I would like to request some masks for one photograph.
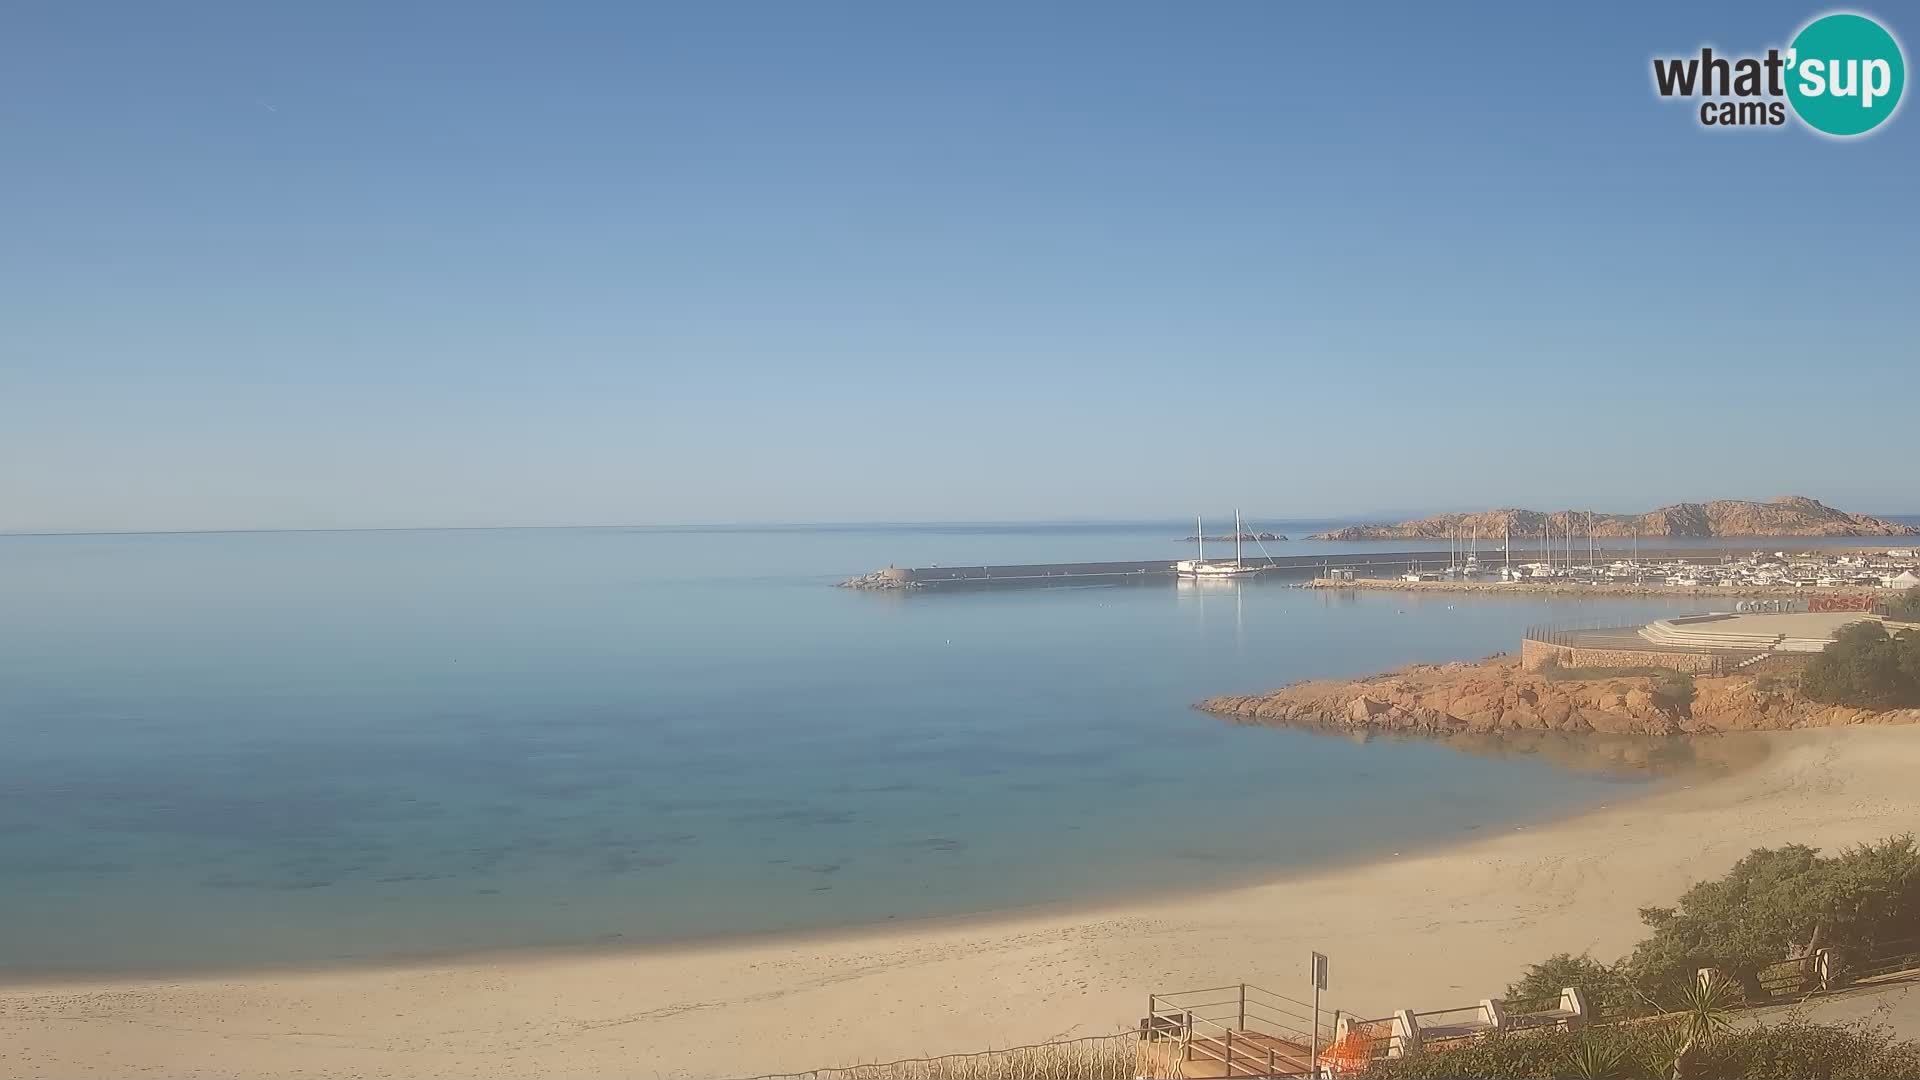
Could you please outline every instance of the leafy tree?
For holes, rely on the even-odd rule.
[[[1580,989],[1594,1008],[1603,1012],[1624,1008],[1638,1011],[1639,1002],[1621,975],[1610,966],[1596,960],[1589,954],[1575,955],[1563,952],[1549,957],[1540,963],[1530,965],[1520,979],[1508,985],[1504,999],[1510,1002],[1535,1003],[1558,999],[1563,988],[1572,987]]]
[[[1832,644],[1809,662],[1799,684],[1810,699],[1829,703],[1881,709],[1920,706],[1920,636],[1909,630],[1893,636],[1879,622],[1867,621],[1844,628]]]
[[[1827,947],[1849,952],[1868,952],[1881,940],[1909,935],[1920,916],[1920,857],[1911,834],[1846,850],[1836,857],[1820,858],[1817,849],[1799,845],[1753,851],[1720,880],[1698,883],[1681,896],[1678,908],[1644,907],[1640,916],[1654,932],[1637,946],[1624,966],[1633,983],[1664,1001],[1681,996],[1699,968],[1716,968],[1737,982],[1752,1002],[1767,998],[1758,976],[1762,968]]]
[[[1779,1025],[1731,1029],[1727,1010],[1735,1001],[1734,985],[1754,1004],[1767,999],[1758,975],[1765,968],[1831,948],[1842,958],[1871,955],[1888,942],[1912,937],[1920,926],[1920,849],[1910,833],[1826,856],[1804,844],[1752,851],[1719,880],[1697,883],[1671,908],[1644,908],[1640,914],[1652,931],[1625,961],[1610,966],[1587,955],[1557,954],[1528,968],[1507,990],[1507,999],[1532,1003],[1556,996],[1562,987],[1578,986],[1603,1013],[1661,1013],[1640,1021],[1579,1030],[1539,1029],[1492,1035],[1464,1045],[1410,1058],[1375,1063],[1366,1075],[1377,1080],[1420,1080],[1427,1077],[1718,1077],[1763,1080],[1792,1077],[1862,1080],[1869,1077],[1920,1078],[1920,1043],[1895,1041],[1881,1030],[1790,1021]],[[1700,982],[1700,968],[1717,968],[1727,979]]]
[[[1905,590],[1888,601],[1883,611],[1891,618],[1902,621],[1920,621],[1920,586],[1915,586]]]

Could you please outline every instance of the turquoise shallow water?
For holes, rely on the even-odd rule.
[[[30,537],[0,539],[0,964],[11,970],[181,969],[350,961],[503,947],[646,941],[870,923],[1181,887],[1448,839],[1617,797],[1637,780],[1565,771],[1537,758],[1492,759],[1421,743],[1372,742],[1225,725],[1187,707],[1205,695],[1513,648],[1524,623],[1617,612],[1623,621],[1700,608],[1700,601],[1564,601],[1324,594],[1263,582],[1205,589],[1155,587],[916,595],[836,591],[833,580],[885,564],[1177,556],[1180,525],[696,531],[619,529]]]

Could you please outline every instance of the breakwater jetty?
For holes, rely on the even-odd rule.
[[[1175,559],[1161,558],[1151,560],[958,566],[889,567],[843,581],[839,587],[868,590],[899,590],[1063,587],[1165,584],[1176,579]],[[1461,554],[1443,549],[1379,551],[1248,557],[1243,562],[1267,575],[1303,580],[1330,577],[1332,571],[1349,571],[1362,577],[1442,570],[1461,561]],[[1716,550],[1693,549],[1674,552],[1640,551],[1640,558],[1718,563],[1727,552]],[[1598,552],[1600,558],[1624,558],[1627,552]]]
[[[1175,559],[1160,558],[1152,560],[902,568],[890,567],[840,583],[843,587],[861,589],[930,589],[1066,587],[1098,585],[1164,584],[1175,579]],[[1304,579],[1335,568],[1378,571],[1442,568],[1458,558],[1443,550],[1248,557],[1243,562],[1266,573],[1287,573]]]

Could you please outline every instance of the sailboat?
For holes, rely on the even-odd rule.
[[[1196,560],[1180,560],[1174,567],[1180,576],[1201,579],[1218,579],[1259,572],[1259,567],[1244,565],[1241,551],[1244,532],[1239,511],[1235,510],[1235,557],[1233,563],[1207,562],[1204,553],[1204,527],[1200,517],[1196,515],[1196,541],[1198,545]]]

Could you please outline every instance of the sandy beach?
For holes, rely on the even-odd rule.
[[[1308,950],[1330,953],[1333,973],[1325,1005],[1375,1015],[1395,1007],[1444,1008],[1498,993],[1525,963],[1564,949],[1613,959],[1638,938],[1637,906],[1671,902],[1690,881],[1719,873],[1752,847],[1799,841],[1829,848],[1911,829],[1920,823],[1920,728],[1890,727],[1737,736],[1770,742],[1766,760],[1734,775],[1454,846],[1258,884],[1095,908],[882,929],[853,934],[596,955],[552,954],[350,970],[8,985],[0,989],[0,1076],[447,1076],[618,1075],[661,1077],[741,1075],[1000,1046],[1113,1031],[1134,1022],[1148,993],[1248,980],[1282,992],[1303,992]]]

